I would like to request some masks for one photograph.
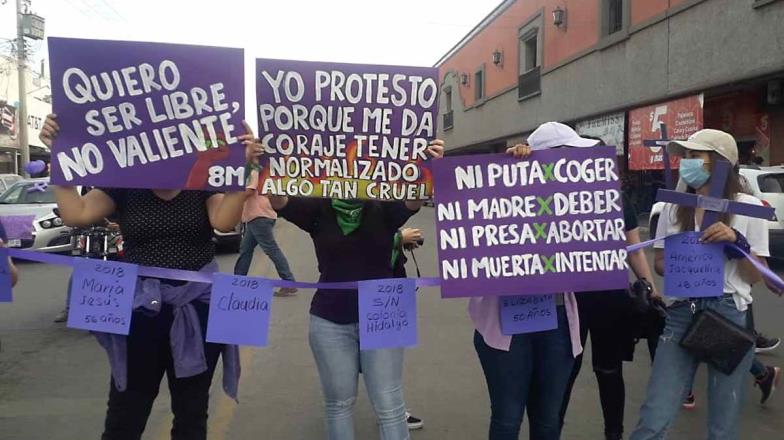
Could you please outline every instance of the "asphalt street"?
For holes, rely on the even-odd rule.
[[[0,440],[49,440],[96,439],[100,437],[109,385],[108,359],[90,334],[51,322],[63,305],[68,277],[67,268],[21,262],[21,279],[12,304],[0,304]],[[300,291],[296,297],[274,299],[268,348],[242,348],[242,376],[239,406],[220,391],[220,370],[216,374],[210,408],[209,439],[324,439],[322,403],[316,368],[307,342],[308,305],[313,291]],[[489,416],[489,404],[485,383],[472,342],[473,329],[466,313],[466,300],[441,300],[438,289],[423,289],[418,302],[419,346],[406,352],[405,393],[408,407],[426,422],[424,429],[413,433],[414,440],[480,440],[486,437]],[[603,424],[596,385],[588,355],[574,391],[563,438],[579,440],[603,439]],[[784,431],[784,389],[764,407],[759,406],[759,392],[748,378],[749,385],[742,417],[742,439],[782,439]],[[284,220],[279,222],[276,235],[298,279],[305,281],[317,280],[315,256],[309,237]],[[624,364],[627,387],[626,431],[630,432],[636,422],[650,369],[647,349],[639,343],[635,362]],[[697,409],[682,412],[670,435],[672,439],[705,439],[706,404],[705,370],[703,366],[696,382]],[[772,336],[784,336],[784,302],[760,287],[754,289],[757,328]],[[417,256],[424,276],[436,276],[433,210],[427,207],[408,224],[423,229],[427,240]],[[171,423],[168,394],[163,383],[143,438],[150,440],[167,440]],[[376,424],[365,391],[361,387],[355,416],[357,439],[378,439]],[[276,277],[269,261],[259,250],[254,261],[251,274]],[[765,364],[784,365],[784,347],[761,357]],[[218,258],[223,272],[230,272],[236,255],[224,254]]]

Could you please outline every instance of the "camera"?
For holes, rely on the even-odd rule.
[[[424,238],[422,238],[416,241],[416,243],[417,247],[421,247],[424,243]],[[405,247],[406,250],[410,250],[414,249],[414,248],[413,244],[409,244],[405,245]]]

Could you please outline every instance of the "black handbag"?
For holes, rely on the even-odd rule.
[[[629,329],[633,338],[633,342],[628,355],[627,360],[633,359],[634,346],[642,339],[653,340],[657,340],[662,333],[665,323],[666,311],[666,307],[660,298],[653,296],[653,288],[650,282],[644,278],[638,278],[630,287],[628,291]]]
[[[755,337],[751,331],[736,324],[712,309],[707,309],[695,313],[691,322],[679,345],[694,355],[699,359],[708,363],[727,375],[731,375],[755,343]],[[694,313],[694,304],[692,303],[692,313]]]
[[[645,278],[638,278],[630,287],[628,292],[630,300],[631,311],[639,316],[644,316],[653,312],[662,317],[666,316],[665,307],[658,298],[653,297],[653,288],[651,283]]]

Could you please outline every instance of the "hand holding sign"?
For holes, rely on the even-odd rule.
[[[665,289],[665,295],[673,297],[684,297],[689,298],[722,296],[724,289],[724,245],[719,243],[707,244],[701,242],[699,231],[679,234],[665,239],[665,271],[664,275]]]
[[[210,306],[210,312],[206,338],[207,342],[257,346],[267,346],[270,315],[270,305],[272,301],[272,288],[268,281],[263,279],[236,275],[231,275],[216,273],[213,277],[213,285]]]
[[[434,159],[439,159],[444,157],[444,141],[440,139],[436,139],[430,143],[427,150],[428,154]]]
[[[381,280],[360,281],[359,286],[359,314],[360,350],[407,347],[416,345],[417,341],[415,279],[385,279]]]
[[[251,127],[247,122],[243,120],[242,123],[245,130],[245,134],[240,136],[238,139],[245,147],[245,157],[247,162],[259,166],[259,158],[264,154],[264,150],[263,146],[258,138],[256,138]]]
[[[52,147],[54,138],[58,135],[60,129],[59,125],[56,120],[57,116],[56,114],[49,114],[46,118],[43,126],[39,134],[39,138],[44,144],[46,146],[51,149]]]
[[[116,334],[127,335],[130,327],[137,278],[138,266],[131,264],[89,259],[79,259],[75,262],[71,285],[72,292],[67,323],[68,327]]]
[[[512,147],[510,147],[506,150],[506,154],[507,154],[519,159],[524,159],[528,158],[531,154],[533,150],[529,145],[525,144],[517,144]]]
[[[735,230],[721,222],[716,222],[703,232],[700,241],[704,243],[718,243],[722,242],[727,243],[736,243],[737,237]]]

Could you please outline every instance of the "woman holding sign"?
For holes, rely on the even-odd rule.
[[[10,275],[11,287],[13,287],[17,284],[18,280],[18,270],[10,256],[8,257],[7,262],[9,274]],[[0,225],[0,247],[6,247],[6,243],[8,239],[5,228],[1,222]]]
[[[581,342],[584,346],[590,332],[592,353],[591,357],[593,370],[596,376],[604,421],[606,440],[619,440],[623,438],[624,429],[623,425],[625,405],[625,384],[623,376],[623,362],[632,360],[636,338],[640,333],[640,321],[656,321],[648,325],[660,330],[663,320],[656,312],[643,315],[638,311],[634,311],[627,290],[614,291],[583,292],[576,295],[580,319]],[[646,284],[639,281],[635,285],[644,290],[651,289],[648,293],[659,309],[663,307],[661,297],[658,293],[654,284],[650,266],[644,252],[639,250],[628,254],[627,261],[638,280],[645,280]],[[630,200],[623,194],[624,231],[627,245],[631,246],[641,242],[636,212]],[[583,358],[582,354],[577,357],[568,388],[563,403],[561,417],[563,423],[571,395],[572,388],[579,374]],[[647,336],[649,352],[652,360],[660,331],[649,331]],[[584,137],[598,140],[598,146],[606,145],[602,139],[589,136]]]
[[[556,294],[557,329],[508,336],[502,333],[499,315],[500,301],[498,297],[475,297],[470,299],[469,312],[475,328],[474,345],[485,375],[491,403],[490,440],[509,440],[518,438],[524,413],[528,413],[530,440],[556,440],[560,438],[561,428],[561,408],[569,383],[576,357],[582,353],[577,304],[573,293]],[[559,147],[589,147],[598,144],[597,140],[582,138],[569,127],[558,123],[544,123],[528,137],[528,145],[517,145],[507,150],[508,154],[521,159],[529,157],[533,151]]]
[[[668,429],[674,420],[688,391],[701,359],[681,345],[695,317],[700,313],[707,311],[720,316],[742,328],[746,326],[747,307],[752,301],[751,292],[752,284],[760,280],[760,273],[737,249],[726,246],[724,250],[723,273],[723,286],[716,287],[720,296],[676,300],[667,310],[666,325],[658,346],[645,401],[641,410],[639,424],[630,439],[637,440],[664,438]],[[724,186],[722,198],[752,205],[761,205],[760,200],[742,193],[737,169],[738,151],[735,139],[729,134],[716,130],[705,129],[697,132],[686,141],[675,141],[667,147],[671,152],[683,156],[680,167],[680,177],[688,186],[688,192],[705,196],[709,195],[713,173],[720,160],[729,161],[733,167]],[[709,363],[708,381],[709,417],[708,423],[709,439],[738,439],[738,420],[744,399],[746,375],[752,363],[753,350],[749,349],[738,365],[728,375]],[[720,220],[701,231],[701,243],[732,243],[755,258],[769,257],[767,224],[764,219],[724,213]],[[682,232],[699,231],[706,213],[704,209],[667,203],[661,213],[656,237],[666,237]],[[658,242],[656,246],[655,269],[666,281],[664,243]]]
[[[103,440],[140,439],[163,376],[167,375],[174,416],[171,439],[197,440],[206,438],[209,389],[219,356],[224,355],[224,371],[231,374],[228,386],[224,375],[224,386],[235,394],[238,370],[231,368],[237,360],[236,347],[204,342],[209,308],[207,303],[200,300],[209,289],[207,284],[169,280],[141,279],[137,285],[149,289],[159,289],[162,304],[151,303],[160,308],[157,313],[134,311],[128,336],[115,338],[100,333],[95,334],[109,354],[112,366],[112,378]],[[74,187],[57,187],[55,191],[61,217],[68,226],[85,227],[113,215],[123,232],[125,243],[124,262],[163,268],[210,272],[218,271],[212,239],[213,229],[232,231],[239,222],[246,196],[244,192],[222,194],[199,191],[126,189],[94,189],[82,197]],[[257,164],[262,148],[245,123],[246,134],[239,138],[245,146],[246,157],[250,164]],[[187,345],[187,335],[174,331],[178,329],[197,334],[199,329],[186,328],[181,316],[193,317],[194,311],[202,334],[201,341],[195,341],[195,347]],[[39,137],[49,147],[59,130],[56,116],[49,115]]]
[[[325,401],[328,436],[330,440],[354,440],[353,406],[356,399],[358,375],[362,372],[370,399],[379,422],[380,437],[384,440],[409,439],[402,389],[403,348],[360,350],[359,338],[358,295],[357,290],[320,290],[316,292],[311,305],[309,340],[318,369]],[[308,233],[313,240],[320,273],[320,282],[339,282],[393,278],[393,268],[389,261],[393,251],[395,233],[423,204],[417,201],[389,202],[270,196],[271,203],[281,216]],[[429,155],[434,158],[443,157],[443,141],[436,140],[428,148]]]

